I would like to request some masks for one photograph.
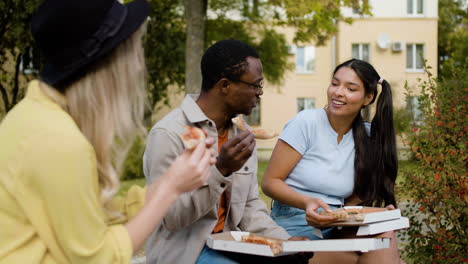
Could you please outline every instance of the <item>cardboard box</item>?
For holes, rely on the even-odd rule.
[[[324,225],[319,226],[322,227],[329,227],[350,226],[361,226],[366,225],[372,223],[379,222],[396,219],[400,219],[401,217],[401,213],[400,209],[396,209],[394,210],[389,210],[380,212],[370,213],[366,214],[363,221],[342,221]],[[362,206],[350,206],[348,207],[343,207],[346,208],[362,208]]]
[[[410,227],[409,226],[409,219],[405,217],[400,217],[402,218],[385,221],[364,225],[359,227],[357,232],[357,236],[372,235],[386,232],[388,231],[397,230]]]
[[[357,251],[366,252],[390,247],[390,238],[357,238],[355,239],[333,239],[325,240],[303,241],[288,241],[282,240],[282,252],[278,256],[293,254],[300,252],[338,251]],[[218,250],[242,253],[273,257],[275,256],[268,245],[260,245],[251,243],[241,242],[241,237],[244,235],[249,235],[249,232],[232,231],[211,235],[207,241],[207,246],[213,249]]]

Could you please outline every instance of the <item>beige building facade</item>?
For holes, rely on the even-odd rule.
[[[327,103],[326,91],[330,81],[332,73],[336,65],[349,59],[355,58],[367,60],[376,68],[380,75],[391,84],[394,96],[394,108],[408,107],[404,87],[406,80],[410,87],[415,87],[418,78],[425,78],[423,66],[423,60],[427,60],[427,65],[432,66],[432,73],[436,74],[437,64],[437,25],[438,19],[437,0],[370,0],[373,16],[360,17],[351,9],[342,9],[343,14],[354,19],[353,24],[339,23],[338,28],[338,33],[322,46],[317,46],[313,43],[292,44],[294,30],[286,28],[277,30],[285,34],[290,44],[290,61],[295,65],[294,69],[286,74],[284,82],[278,87],[269,86],[266,82],[261,103],[251,116],[247,118],[253,127],[259,126],[281,132],[283,126],[301,110],[311,108],[324,108]],[[270,140],[258,140],[257,145],[259,149],[260,158],[268,159],[277,139]],[[162,108],[155,117],[156,121],[170,110]],[[178,103],[182,95],[174,95],[171,101],[175,107]]]

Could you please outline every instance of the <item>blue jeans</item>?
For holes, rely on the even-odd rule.
[[[284,228],[291,236],[305,236],[312,240],[317,240],[322,239],[313,234],[314,227],[307,224],[305,211],[301,209],[293,207],[274,201],[273,207],[271,211],[271,216],[274,221],[280,226]],[[322,230],[322,232],[324,239],[329,239],[331,235],[333,228]],[[340,207],[337,205],[329,205],[332,210]],[[319,211],[323,210],[321,207]]]
[[[240,262],[235,261],[228,257],[224,255],[218,251],[212,249],[205,245],[196,262],[196,264],[211,264],[215,263],[224,264],[237,264]]]

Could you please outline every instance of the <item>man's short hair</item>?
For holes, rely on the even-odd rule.
[[[208,91],[222,78],[226,78],[234,81],[239,80],[240,76],[246,71],[248,64],[246,60],[249,57],[259,58],[258,52],[254,48],[243,42],[238,40],[228,39],[230,40],[222,40],[217,42],[208,48],[202,58],[201,64],[202,82],[202,91]]]

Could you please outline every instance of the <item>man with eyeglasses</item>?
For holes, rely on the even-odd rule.
[[[254,48],[240,41],[234,40],[222,40],[209,47],[203,56],[201,64],[202,80],[202,89],[199,96],[187,95],[181,105],[166,116],[153,127],[148,136],[146,150],[143,158],[145,175],[149,184],[163,174],[171,163],[184,149],[183,144],[178,134],[182,133],[187,125],[203,128],[208,135],[216,140],[214,147],[218,154],[216,164],[211,167],[212,175],[204,186],[190,193],[182,194],[162,223],[148,240],[146,251],[148,263],[220,263],[249,263],[255,261],[259,263],[285,263],[284,257],[276,258],[268,258],[251,255],[238,254],[212,250],[204,244],[210,234],[228,231],[247,231],[281,239],[291,239],[290,235],[270,218],[265,203],[259,199],[257,180],[257,156],[254,135],[248,131],[241,132],[232,124],[231,119],[239,114],[249,115],[258,104],[263,93],[263,69],[259,56]],[[287,263],[298,263],[299,256],[294,256],[287,259]],[[296,241],[302,238],[291,238]]]

